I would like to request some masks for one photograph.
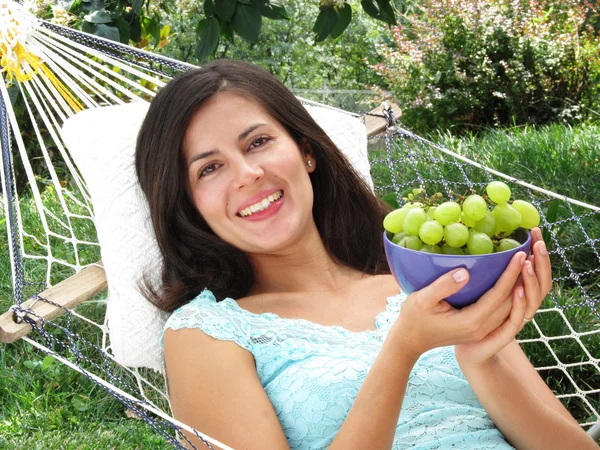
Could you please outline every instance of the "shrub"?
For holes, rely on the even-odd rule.
[[[598,104],[600,77],[600,45],[590,17],[596,13],[577,0],[423,0],[401,21],[402,25],[391,29],[394,46],[380,48],[386,62],[371,66],[385,78],[404,112],[403,120],[415,129],[422,132],[437,128],[453,128],[458,131],[504,124],[543,123],[558,121],[572,122],[586,118]]]

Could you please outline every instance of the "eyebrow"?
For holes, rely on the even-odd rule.
[[[194,162],[214,155],[220,153],[220,151],[216,149],[213,149],[208,151],[197,154],[191,157],[188,163],[188,169]],[[248,135],[258,128],[264,126],[269,125],[265,123],[259,123],[250,126],[238,136],[238,143],[245,139]]]

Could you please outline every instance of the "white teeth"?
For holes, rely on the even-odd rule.
[[[275,193],[268,196],[262,200],[240,211],[239,216],[246,217],[254,213],[259,212],[269,207],[271,203],[277,200],[282,197],[282,193],[283,192],[279,191]]]

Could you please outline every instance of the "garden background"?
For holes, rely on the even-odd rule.
[[[403,110],[401,121],[407,128],[476,161],[539,186],[594,205],[600,205],[600,3],[570,0],[439,0],[409,1],[368,0],[348,2],[337,0],[207,0],[203,2],[138,0],[61,0],[34,4],[37,16],[195,64],[221,57],[247,60],[263,66],[301,96],[363,114],[385,100],[394,100]],[[166,444],[143,422],[129,416],[123,406],[85,378],[22,342],[1,347],[0,361],[0,448],[165,448]],[[0,209],[0,309],[3,313],[13,303],[4,212]],[[591,387],[600,387],[600,373],[590,370],[573,375]],[[524,350],[538,366],[548,357],[542,346],[532,345]],[[585,407],[570,399],[566,405],[579,421],[591,420]],[[565,363],[580,356],[578,349],[566,344],[556,352]],[[582,253],[577,270],[585,271],[599,266],[591,254]],[[560,373],[541,373],[552,389],[566,382]],[[557,296],[566,302],[579,300],[563,286],[555,286]],[[545,327],[564,334],[565,323],[559,317]],[[593,240],[600,238],[600,221],[594,221],[587,231]],[[600,355],[600,342],[585,343],[592,355]],[[13,104],[17,114],[24,114],[22,100],[15,94]],[[593,316],[573,314],[568,318],[573,323]],[[567,237],[576,230],[565,227],[554,231]],[[597,298],[600,282],[591,285]],[[600,396],[594,399],[600,410]],[[585,326],[599,327],[598,321]]]

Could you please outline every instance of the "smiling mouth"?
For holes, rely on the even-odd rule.
[[[280,190],[266,197],[262,200],[242,210],[236,214],[240,217],[248,217],[256,213],[263,211],[268,208],[276,201],[280,199],[283,195],[283,190]]]

